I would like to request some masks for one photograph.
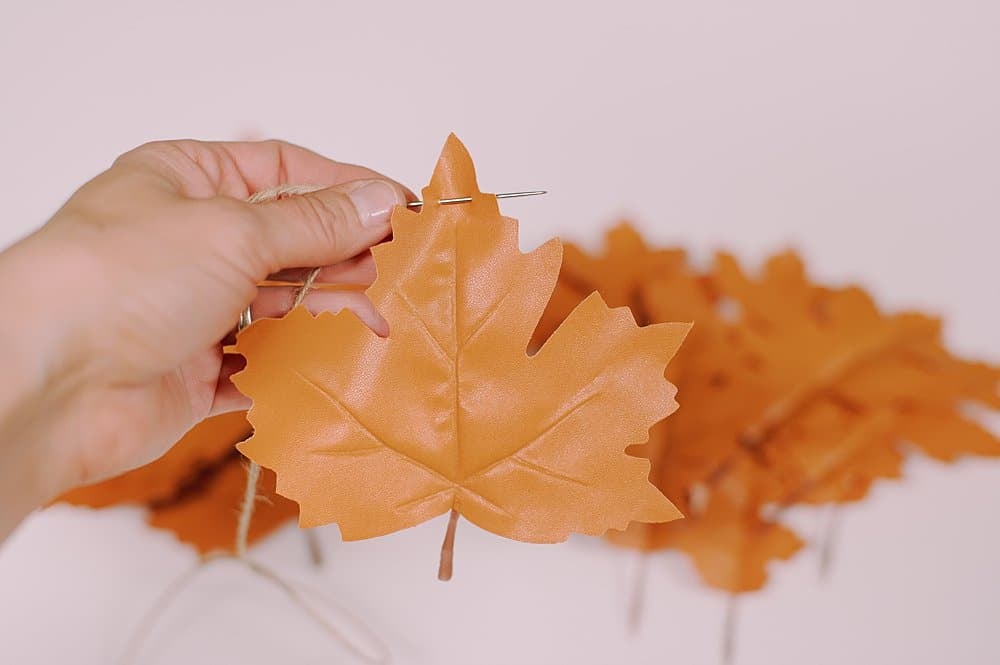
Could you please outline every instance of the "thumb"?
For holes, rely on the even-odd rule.
[[[350,182],[298,196],[252,205],[254,216],[258,223],[257,232],[262,242],[266,244],[265,254],[277,268],[331,265],[355,256],[385,238],[390,230],[389,220],[393,207],[407,203],[407,192],[401,185],[387,179],[364,179]]]

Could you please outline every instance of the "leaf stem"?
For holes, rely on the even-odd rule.
[[[451,511],[445,537],[442,543],[438,575],[438,579],[442,581],[448,581],[452,578],[453,570],[453,559],[455,534],[459,513],[453,508]]]
[[[641,625],[644,611],[650,552],[640,550],[628,605],[627,622],[627,628],[630,634],[637,634]]]
[[[751,451],[756,451],[763,444],[780,428],[811,403],[819,395],[826,393],[846,376],[875,357],[884,352],[900,341],[900,335],[883,334],[865,342],[832,359],[824,365],[813,375],[793,388],[766,409],[757,421],[746,427],[740,436],[740,444]]]
[[[820,545],[819,568],[819,576],[821,580],[826,581],[829,577],[832,567],[835,551],[840,529],[841,516],[840,505],[834,504],[828,508],[828,513],[826,522]]]
[[[735,635],[737,626],[738,614],[738,596],[735,592],[729,595],[726,604],[723,626],[721,652],[721,665],[731,665],[735,657]]]
[[[304,529],[303,533],[310,560],[313,566],[317,568],[323,568],[325,561],[323,550],[315,531],[311,529]]]

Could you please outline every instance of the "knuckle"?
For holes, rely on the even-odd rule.
[[[305,195],[292,198],[297,204],[303,222],[308,225],[309,230],[316,236],[316,240],[328,248],[335,249],[342,247],[345,243],[344,230],[354,213],[353,207],[344,196],[332,196],[328,194],[324,196]]]
[[[287,148],[289,144],[283,140],[270,138],[268,139],[264,139],[258,142],[265,148],[276,152],[281,151]]]
[[[275,139],[267,139],[262,142],[266,150],[273,155],[274,165],[274,169],[277,174],[279,184],[287,184],[289,181],[288,167],[286,159],[287,150],[289,146],[286,142]]]
[[[252,208],[238,201],[222,199],[217,202],[218,208],[218,214],[221,221],[220,229],[232,243],[242,250],[248,250],[260,244],[260,234],[262,226]]]
[[[158,140],[144,143],[129,151],[120,156],[116,162],[130,161],[136,158],[146,158],[152,156],[160,156],[171,153],[179,148],[182,141],[176,141]]]
[[[197,223],[200,228],[190,230],[201,236],[212,248],[213,254],[239,260],[247,270],[254,271],[262,265],[270,263],[270,257],[266,255],[267,244],[261,236],[263,226],[252,207],[237,200],[219,196],[208,201],[198,202],[199,205],[205,205]]]
[[[165,168],[172,171],[183,172],[197,159],[199,141],[186,139],[184,140],[159,140],[145,143],[121,155],[114,162],[111,168],[150,169],[159,171]]]
[[[155,154],[164,152],[168,150],[171,143],[170,141],[162,140],[156,140],[141,144],[130,151],[126,155],[130,154],[135,155]]]

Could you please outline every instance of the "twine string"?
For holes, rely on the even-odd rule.
[[[143,647],[148,641],[159,621],[182,593],[191,586],[194,580],[215,562],[232,561],[247,567],[257,576],[283,592],[292,604],[304,613],[329,635],[364,662],[373,665],[387,665],[392,659],[386,646],[359,618],[345,607],[307,587],[288,580],[270,568],[250,558],[219,552],[204,556],[163,590],[146,612],[130,638],[119,661],[120,665],[132,665],[137,662]],[[316,604],[308,600],[309,596],[322,600],[329,609],[347,622],[354,637],[348,635],[336,626]]]
[[[199,574],[213,563],[226,560],[233,561],[245,566],[257,576],[281,590],[296,607],[309,617],[332,638],[340,643],[362,661],[376,665],[384,665],[390,662],[390,655],[386,646],[357,616],[344,607],[327,598],[325,604],[334,610],[352,626],[355,637],[349,636],[324,614],[315,604],[307,600],[308,595],[319,597],[315,590],[291,582],[273,570],[250,558],[247,553],[250,528],[256,502],[261,497],[257,494],[261,467],[250,459],[247,470],[247,480],[240,506],[233,554],[215,553],[204,556],[191,568],[180,575],[167,587],[150,607],[128,641],[120,661],[121,665],[134,665],[144,645],[161,618],[183,591],[189,587]],[[324,187],[311,185],[282,185],[255,194],[248,199],[249,203],[261,203],[316,191]],[[295,296],[290,309],[300,306],[313,287],[322,268],[312,268]],[[359,641],[368,642],[362,646]]]
[[[247,550],[250,525],[258,496],[257,491],[260,474],[260,466],[250,459],[248,467],[247,481],[241,505],[237,527],[235,550],[237,557],[245,558]],[[301,305],[313,286],[322,268],[317,267],[311,269],[302,286],[298,289],[290,309],[294,309]]]
[[[235,543],[235,548],[236,557],[240,559],[246,559],[250,524],[258,497],[257,492],[261,467],[256,463],[251,461],[247,468],[247,479],[240,508],[237,526],[237,533]]]

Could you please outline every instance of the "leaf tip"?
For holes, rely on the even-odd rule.
[[[473,196],[480,193],[477,181],[475,169],[471,156],[465,145],[452,132],[447,138],[428,186],[423,191],[424,202],[447,198]]]
[[[683,514],[664,494],[649,482],[647,500],[642,512],[638,515],[636,521],[647,523],[664,523],[684,518]]]

